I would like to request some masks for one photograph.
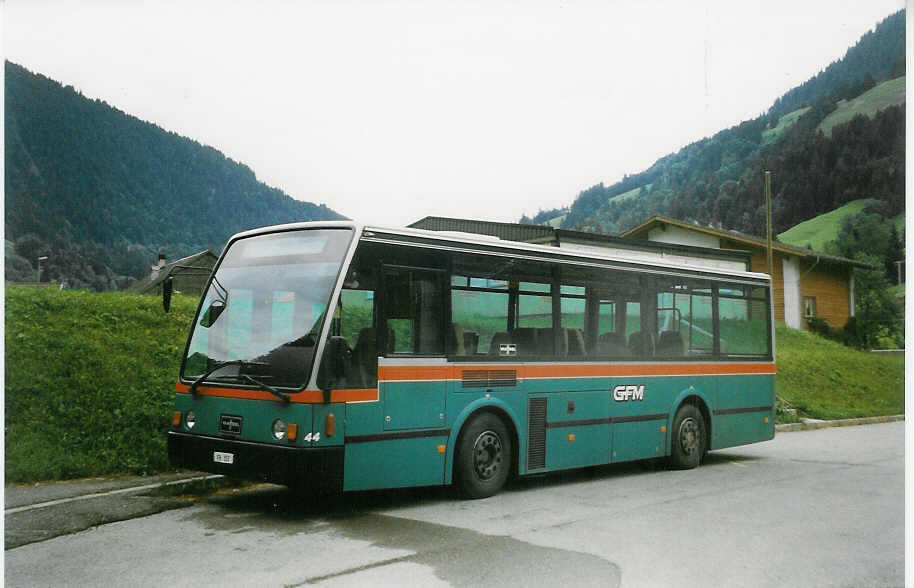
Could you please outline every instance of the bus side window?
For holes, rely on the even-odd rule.
[[[377,385],[377,360],[378,356],[377,335],[373,322],[375,292],[370,290],[343,289],[341,295],[340,332],[352,350],[352,365],[347,382],[348,388],[371,388]]]
[[[654,353],[654,339],[652,331],[642,328],[642,318],[641,303],[629,301],[625,303],[625,309],[624,322],[628,348],[631,355],[637,357],[651,357]]]
[[[474,280],[459,276],[453,276],[451,293],[452,333],[449,354],[454,355],[498,355],[498,346],[492,347],[493,338],[499,333],[503,334],[503,343],[507,343],[507,321],[509,298],[506,283],[486,280]],[[462,348],[456,339],[462,331]]]
[[[589,350],[586,343],[584,332],[587,327],[587,300],[585,287],[580,285],[571,285],[563,284],[560,288],[560,296],[561,324],[559,357],[582,357],[587,355]]]
[[[388,337],[387,348],[388,354],[439,355],[444,354],[443,287],[443,272],[411,268],[390,266],[385,268],[385,291],[384,312],[388,333],[392,333],[392,337]]]

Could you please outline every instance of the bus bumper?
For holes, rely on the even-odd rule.
[[[226,476],[286,485],[291,487],[336,492],[342,492],[344,447],[322,447],[318,448],[288,447],[203,436],[170,431],[168,435],[168,451],[170,463],[176,467],[222,474]],[[214,461],[217,452],[223,455],[231,454],[231,464]]]

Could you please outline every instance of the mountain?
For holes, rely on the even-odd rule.
[[[882,213],[891,217],[904,211],[905,117],[904,95],[905,23],[904,10],[883,19],[838,61],[776,101],[767,113],[684,147],[678,152],[663,156],[649,168],[608,186],[601,183],[581,191],[568,209],[556,209],[554,218],[542,212],[532,220],[525,215],[520,221],[546,224],[564,214],[561,227],[612,234],[619,233],[657,214],[759,235],[765,228],[763,200],[765,170],[772,170],[773,224],[777,232],[855,200],[873,198],[883,202]]]
[[[230,159],[217,150],[135,118],[99,100],[89,100],[74,89],[7,61],[5,65],[5,238],[13,243],[13,255],[6,254],[6,280],[34,280],[37,256],[49,256],[42,264],[42,281],[61,280],[75,287],[89,287],[99,290],[119,287],[146,274],[160,251],[172,260],[209,247],[217,253],[231,234],[254,227],[296,221],[341,219],[346,218],[323,205],[299,201],[257,180],[251,168]]]

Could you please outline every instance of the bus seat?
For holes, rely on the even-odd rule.
[[[656,349],[656,356],[673,357],[680,357],[684,355],[684,342],[679,331],[667,330],[669,331],[661,331]]]
[[[537,348],[536,353],[541,356],[548,357],[553,356],[554,336],[552,327],[537,328]]]
[[[510,343],[510,339],[508,333],[504,332],[496,332],[493,336],[488,351],[488,355],[493,356],[499,356],[499,346],[502,344]]]
[[[637,357],[641,356],[652,357],[654,354],[654,341],[653,334],[649,332],[638,331],[631,334],[629,338],[628,347],[632,354]]]
[[[559,335],[558,340],[556,344],[558,346],[554,354],[558,357],[564,357],[568,355],[569,344],[568,337],[568,330],[564,328],[558,331]],[[551,335],[553,329],[549,329]]]
[[[597,342],[597,355],[616,357],[627,357],[631,355],[629,350],[625,343],[624,337],[621,333],[607,332],[599,335]]]
[[[377,386],[377,365],[380,352],[378,348],[377,333],[375,327],[367,327],[360,330],[355,348],[353,349],[352,360],[353,366],[356,372],[356,377],[364,388]],[[395,341],[395,335],[392,329],[388,329],[388,346],[393,350]]]
[[[478,350],[479,336],[478,332],[472,331],[464,331],[463,336],[464,349],[467,355],[473,355],[477,354]]]
[[[525,327],[515,329],[512,334],[512,341],[517,344],[517,351],[519,355],[534,355],[539,354],[538,332],[536,328]]]
[[[584,335],[582,330],[577,328],[566,328],[565,331],[565,335],[567,351],[567,356],[571,357],[580,356],[585,356],[586,354]]]
[[[462,356],[466,355],[464,343],[464,332],[462,326],[457,323],[452,323],[449,335],[449,350],[453,355]]]

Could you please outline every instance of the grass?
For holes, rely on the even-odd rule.
[[[831,131],[835,126],[849,121],[855,116],[860,114],[872,117],[880,110],[892,105],[905,103],[905,76],[881,83],[854,99],[839,102],[836,110],[830,114],[820,123],[819,128],[825,136],[830,136]]]
[[[632,198],[637,197],[642,187],[648,191],[653,184],[646,184],[645,186],[641,186],[620,194],[611,199],[610,198],[610,202],[621,202]]]
[[[7,483],[119,474],[149,474],[169,470],[165,437],[170,424],[175,382],[187,331],[197,300],[177,295],[170,314],[163,314],[159,297],[6,286],[5,377],[5,470]],[[895,414],[904,412],[903,356],[858,352],[812,334],[778,327],[778,394],[805,416],[828,419]]]
[[[784,232],[777,235],[777,239],[783,243],[799,247],[811,247],[814,251],[824,252],[828,243],[837,240],[842,223],[845,218],[861,213],[872,200],[868,199],[860,199],[848,203],[837,209],[823,214],[798,224]],[[889,221],[894,223],[899,235],[903,235],[905,227],[905,214],[900,214]]]
[[[177,295],[173,301],[171,313],[165,315],[158,297],[125,294],[28,288],[8,285],[5,291],[5,469],[7,482],[70,478],[121,473],[145,474],[168,470],[165,436],[170,423],[175,383],[186,334],[197,300]]]
[[[784,243],[800,247],[811,246],[814,251],[824,251],[826,244],[837,239],[844,218],[861,213],[869,201],[865,199],[850,202],[837,209],[823,214],[798,224],[786,231],[777,235],[777,239]]]
[[[776,330],[778,356],[777,395],[798,410],[799,415],[825,420],[900,414],[904,413],[904,354],[882,354],[854,350],[811,333],[778,326]]]
[[[762,136],[762,145],[767,144],[776,140],[788,128],[795,123],[796,123],[798,119],[810,109],[810,107],[804,107],[791,112],[781,117],[780,118],[776,127],[763,131]]]

